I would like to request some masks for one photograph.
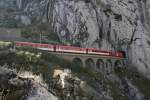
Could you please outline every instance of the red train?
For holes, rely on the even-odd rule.
[[[83,48],[70,46],[60,45],[45,44],[34,43],[30,42],[15,42],[15,45],[18,46],[29,46],[37,48],[44,50],[56,52],[60,52],[75,53],[89,54],[98,55],[105,56],[109,56],[123,58],[125,57],[125,54],[122,52],[108,51],[104,51],[92,48]]]

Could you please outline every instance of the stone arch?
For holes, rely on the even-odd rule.
[[[86,58],[85,65],[86,67],[90,68],[94,68],[95,66],[94,60],[90,58],[88,58],[87,60]]]
[[[79,66],[83,66],[83,63],[81,59],[79,58],[74,58],[72,61],[72,63]]]
[[[102,59],[98,59],[96,63],[96,69],[103,72],[104,70],[104,61]]]
[[[112,62],[109,58],[108,60],[106,60],[105,72],[107,75],[111,74],[113,70]]]

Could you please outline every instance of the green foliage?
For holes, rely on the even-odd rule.
[[[41,53],[37,53],[37,54],[26,51],[18,51],[16,54],[19,56],[23,57],[27,62],[36,63],[38,63],[39,59],[40,61]]]
[[[122,68],[118,68],[120,69],[116,69],[115,73],[116,71],[116,73],[120,78],[127,77],[132,83],[133,84],[138,88],[140,92],[144,94],[145,98],[145,100],[150,100],[150,88],[149,83],[150,85],[150,80],[146,79],[143,75],[136,70],[136,68],[132,69]]]
[[[14,66],[11,66],[15,68],[19,71],[20,70],[24,70],[31,71],[35,74],[37,74],[41,73],[44,78],[45,82],[46,82],[49,84],[51,76],[50,75],[52,72],[53,67],[51,66],[60,66],[64,69],[65,68],[71,69],[76,75],[77,76],[81,79],[85,81],[90,85],[96,90],[98,91],[97,83],[98,84],[102,84],[104,89],[107,91],[108,86],[109,86],[114,99],[117,100],[127,100],[129,99],[125,96],[122,96],[121,94],[121,90],[116,86],[118,85],[110,81],[103,75],[99,72],[97,72],[92,69],[83,68],[83,67],[75,63],[72,63],[56,56],[48,52],[44,51],[29,47],[18,47],[16,53],[7,53],[0,55],[0,63],[2,64],[9,63],[9,64]],[[37,55],[40,54],[40,55],[37,59]],[[14,63],[15,65],[12,64]],[[36,62],[35,60],[36,58]]]
[[[58,35],[55,33],[49,33],[48,38],[50,40],[54,40],[59,42],[60,41]]]
[[[32,26],[24,27],[21,32],[22,37],[27,38],[31,41],[34,42],[50,43],[53,41],[54,42],[60,42],[58,35],[50,30],[49,27],[49,23],[43,23],[39,22],[41,23],[36,23]]]
[[[21,98],[25,95],[23,94],[27,94],[31,91],[27,91],[27,89],[25,88],[20,90],[15,90],[11,91],[6,97],[5,100],[22,100],[24,98]]]
[[[0,41],[0,49],[6,48],[12,45],[12,44],[13,43],[9,42]]]
[[[17,28],[18,26],[17,21],[12,18],[8,17],[4,17],[6,18],[2,20],[0,20],[0,27],[11,28]]]
[[[109,79],[107,79],[107,77],[100,73],[100,72],[96,72],[96,71],[94,71],[93,69],[87,69],[87,68],[83,68],[83,70],[81,70],[81,72],[79,71],[79,72],[77,72],[79,75],[79,77],[82,76],[81,78],[83,78],[83,75],[84,77],[88,77],[86,79],[87,82],[89,85],[92,86],[95,90],[98,90],[98,88],[97,88],[97,82],[98,82],[98,84],[101,84],[103,86],[104,91],[107,91],[109,89],[111,91],[112,94],[112,96],[114,100],[129,100],[129,98],[126,95],[122,95],[123,93],[120,88],[118,87],[118,84],[115,83],[110,81]],[[82,68],[79,68],[79,69],[82,69]]]
[[[21,36],[25,38],[29,38],[33,36],[32,35],[31,30],[22,30],[21,32]]]

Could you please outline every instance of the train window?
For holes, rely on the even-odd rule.
[[[99,50],[93,49],[95,50],[91,50],[94,52],[102,52]]]
[[[29,43],[29,46],[33,46],[33,44],[31,43]]]
[[[22,46],[24,46],[24,44],[22,43],[19,44]]]
[[[46,45],[44,43],[42,47],[44,47],[45,49]]]
[[[17,43],[18,46],[22,46],[22,44],[21,43]]]
[[[41,47],[44,48],[44,46],[45,45],[41,44]]]
[[[100,52],[97,50],[91,50],[94,52]]]
[[[23,43],[24,46],[28,46],[28,44],[27,43]]]
[[[48,48],[48,45],[46,44],[43,45],[45,46],[43,47]]]
[[[38,44],[34,44],[34,47],[38,47]]]
[[[67,47],[63,46],[62,45],[61,49],[65,49]]]

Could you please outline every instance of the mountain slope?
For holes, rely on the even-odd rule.
[[[6,96],[7,100],[13,99],[18,100],[35,100],[33,99],[42,100],[50,100],[48,99],[57,100],[101,100],[99,99],[106,100],[149,100],[149,80],[145,79],[144,77],[134,70],[123,68],[119,69],[115,69],[115,73],[113,73],[111,78],[103,75],[99,72],[89,69],[87,69],[69,62],[63,59],[57,57],[53,55],[48,52],[26,47],[16,48],[16,50],[1,50],[0,53],[0,67],[0,94],[3,89],[8,92],[3,92]],[[146,82],[144,85],[141,83]]]
[[[150,0],[122,0],[124,1],[118,0],[0,0],[0,26],[3,27],[18,27],[18,28],[31,25],[35,26],[35,23],[49,23],[49,32],[57,34],[61,42],[66,43],[70,43],[74,45],[85,47],[93,47],[100,48],[106,50],[122,50],[126,52],[127,56],[128,64],[134,65],[141,72],[146,76],[149,77],[150,73],[150,48],[149,50],[150,42],[149,38],[150,34],[150,15],[149,11],[150,7]]]

